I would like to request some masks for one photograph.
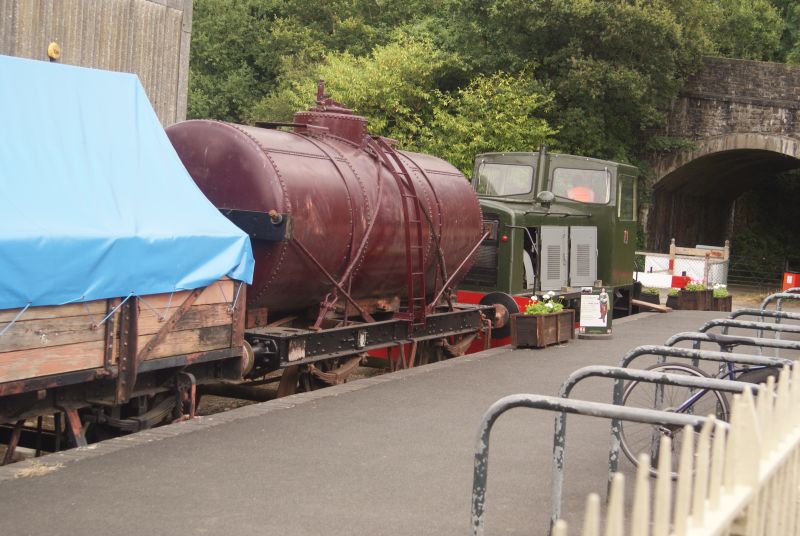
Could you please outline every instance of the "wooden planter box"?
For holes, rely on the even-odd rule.
[[[527,315],[520,313],[511,315],[511,328],[512,346],[519,348],[543,348],[550,345],[562,343],[574,338],[575,311],[567,309],[559,313],[544,315]]]
[[[712,296],[712,300],[710,310],[715,311],[728,312],[732,311],[732,296],[728,296],[723,298],[716,298]]]
[[[680,290],[678,296],[678,309],[683,310],[697,310],[701,311],[710,310],[713,290],[693,291]]]
[[[657,294],[641,293],[638,299],[641,301],[653,304],[660,305],[660,296]]]
[[[674,310],[678,309],[678,296],[667,296],[666,303],[665,305],[670,308]]]

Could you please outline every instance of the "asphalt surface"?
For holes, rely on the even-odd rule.
[[[678,311],[667,314],[643,314],[615,323],[614,339],[603,341],[577,340],[544,350],[497,349],[407,371],[352,382],[345,385],[234,410],[47,457],[0,468],[0,517],[5,535],[76,534],[132,535],[190,534],[251,535],[469,535],[473,455],[478,425],[487,407],[502,396],[517,393],[556,394],[562,381],[571,371],[589,364],[615,365],[626,351],[640,344],[660,344],[676,332],[691,330],[723,313]],[[553,414],[534,410],[514,410],[499,420],[492,437],[485,534],[545,534],[549,517]],[[568,419],[564,511],[574,533],[579,526],[586,494],[593,491],[604,492],[609,440],[608,421],[573,415]],[[611,402],[611,381],[591,378],[574,389],[573,398]],[[30,469],[47,474],[13,478]],[[622,470],[631,474],[631,465],[624,460]],[[642,360],[642,368],[655,361]]]

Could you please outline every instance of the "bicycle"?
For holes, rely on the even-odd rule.
[[[728,422],[730,413],[730,408],[726,395],[718,391],[633,381],[627,384],[623,392],[622,405],[649,408],[679,413],[703,415],[715,415],[716,418]],[[620,445],[627,458],[638,467],[638,455],[644,452],[649,452],[652,460],[656,459],[660,437],[666,435],[672,439],[673,478],[675,477],[681,444],[681,427],[654,425],[623,421],[620,425]],[[650,371],[701,377],[733,380],[757,384],[765,382],[770,375],[777,378],[780,368],[771,366],[735,367],[733,363],[721,364],[719,373],[715,377],[692,365],[677,363],[660,363],[645,369]],[[651,475],[656,476],[655,462],[652,461],[650,471]]]

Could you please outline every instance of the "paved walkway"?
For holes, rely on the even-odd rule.
[[[0,516],[5,534],[86,534],[154,536],[163,534],[278,535],[468,535],[473,452],[477,427],[487,406],[504,395],[525,392],[555,395],[562,380],[574,369],[590,364],[616,364],[627,350],[641,344],[661,344],[673,333],[694,329],[720,313],[683,311],[664,315],[644,314],[615,323],[615,337],[608,341],[575,340],[564,346],[540,350],[497,349],[399,373],[360,380],[345,385],[242,408],[68,452],[0,468]],[[499,420],[493,435],[488,494],[487,534],[544,534],[548,522],[553,414],[517,409]],[[586,417],[569,417],[567,440],[565,510],[575,532],[587,492],[604,490],[608,439],[608,422]],[[611,381],[592,378],[576,389],[572,397],[610,402]],[[32,468],[44,475],[12,478]]]

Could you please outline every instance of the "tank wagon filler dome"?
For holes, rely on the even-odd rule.
[[[320,87],[316,108],[295,114],[291,131],[277,130],[278,124],[264,124],[254,127],[209,120],[191,120],[168,127],[167,134],[188,171],[203,192],[220,211],[272,212],[274,221],[287,214],[291,240],[267,241],[252,237],[256,268],[252,285],[247,294],[248,308],[266,307],[272,319],[328,302],[336,295],[335,279],[365,311],[396,311],[401,300],[406,301],[408,271],[406,241],[407,226],[402,205],[407,194],[396,177],[410,177],[424,213],[421,221],[426,297],[429,302],[443,283],[440,258],[453,287],[471,266],[466,260],[482,237],[482,218],[478,201],[468,181],[453,165],[430,155],[393,150],[391,140],[372,138],[367,134],[367,120],[324,96]]]

